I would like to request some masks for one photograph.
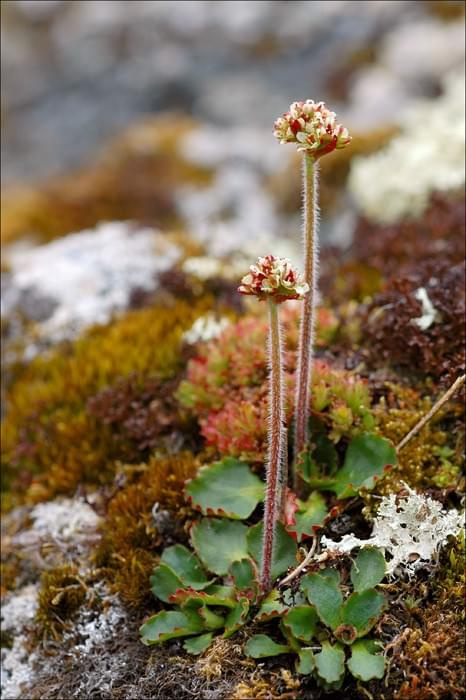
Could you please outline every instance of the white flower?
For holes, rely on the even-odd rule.
[[[317,103],[309,99],[304,102],[295,102],[290,105],[289,111],[277,119],[274,125],[274,134],[281,144],[292,143],[298,144],[298,150],[307,152],[316,159],[336,149],[344,148],[351,140],[348,130],[336,122],[336,114],[328,109],[322,101]]]
[[[240,286],[238,290],[241,294],[258,296],[259,300],[272,299],[277,303],[292,299],[302,299],[309,290],[309,286],[304,280],[301,274],[294,269],[287,258],[279,258],[272,255],[259,257],[256,264],[250,266],[250,272],[242,278]]]

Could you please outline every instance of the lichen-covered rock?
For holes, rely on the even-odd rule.
[[[2,296],[2,312],[4,316],[20,312],[28,316],[30,308],[34,308],[37,322],[36,329],[39,341],[56,342],[65,338],[75,337],[90,325],[107,323],[113,315],[126,309],[129,305],[132,292],[137,289],[147,292],[152,291],[157,287],[159,275],[174,266],[182,252],[164,236],[150,228],[142,229],[129,223],[116,221],[99,225],[95,230],[78,232],[41,246],[11,252],[8,257],[9,265],[9,280]],[[50,310],[37,319],[36,300],[47,299]],[[30,357],[34,354],[34,348],[29,346],[26,353]],[[25,294],[29,295],[30,301],[25,305]]]

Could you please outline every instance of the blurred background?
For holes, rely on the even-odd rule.
[[[39,323],[48,339],[72,335],[93,322],[105,322],[114,310],[126,307],[134,289],[151,290],[162,272],[188,258],[186,270],[201,277],[211,274],[238,276],[252,256],[273,251],[299,260],[300,173],[296,149],[279,145],[272,136],[273,121],[296,99],[325,100],[353,135],[351,147],[322,159],[322,243],[344,248],[349,246],[361,215],[385,225],[423,213],[433,193],[460,190],[464,182],[464,3],[460,1],[389,0],[237,1],[7,0],[2,2],[2,221],[4,314],[16,312]],[[153,256],[153,236],[159,248]]]
[[[444,75],[464,62],[464,2],[408,0],[314,0],[310,2],[248,1],[80,0],[7,0],[2,3],[2,61],[3,182],[34,181],[85,163],[106,141],[140,117],[176,110],[218,130],[234,127],[258,128],[269,136],[271,124],[292,100],[310,97],[329,101],[351,128],[361,129],[397,121],[410,102],[417,98],[438,95]]]

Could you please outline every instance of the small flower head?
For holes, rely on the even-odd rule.
[[[351,139],[348,130],[336,122],[336,114],[328,109],[323,102],[316,103],[310,99],[303,102],[295,102],[290,105],[289,111],[275,121],[274,128],[274,135],[282,144],[289,143],[296,143],[299,150],[305,151],[315,159],[317,159],[333,150],[343,148],[350,143]]]
[[[250,267],[250,271],[241,281],[238,291],[245,295],[255,295],[261,300],[272,299],[276,304],[291,299],[303,299],[305,294],[309,291],[309,287],[301,275],[292,266],[288,259],[269,255],[264,257],[259,257],[257,263]]]

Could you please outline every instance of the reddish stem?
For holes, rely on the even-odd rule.
[[[312,350],[314,335],[317,286],[318,251],[318,168],[317,164],[311,156],[305,152],[303,158],[303,220],[304,265],[304,277],[309,286],[309,291],[304,299],[301,314],[300,333],[299,340],[294,418],[295,424],[294,447],[294,468],[293,481],[295,490],[299,492],[302,486],[297,471],[297,461],[300,454],[306,447],[308,440],[308,428],[310,408],[310,394],[312,359]]]
[[[261,589],[265,594],[272,588],[272,578],[271,574],[276,527],[280,508],[280,475],[284,445],[284,423],[285,419],[283,385],[282,360],[282,345],[277,303],[270,299],[268,303],[270,324],[269,333],[269,428],[269,434],[266,493],[262,550],[262,562],[260,578]]]

